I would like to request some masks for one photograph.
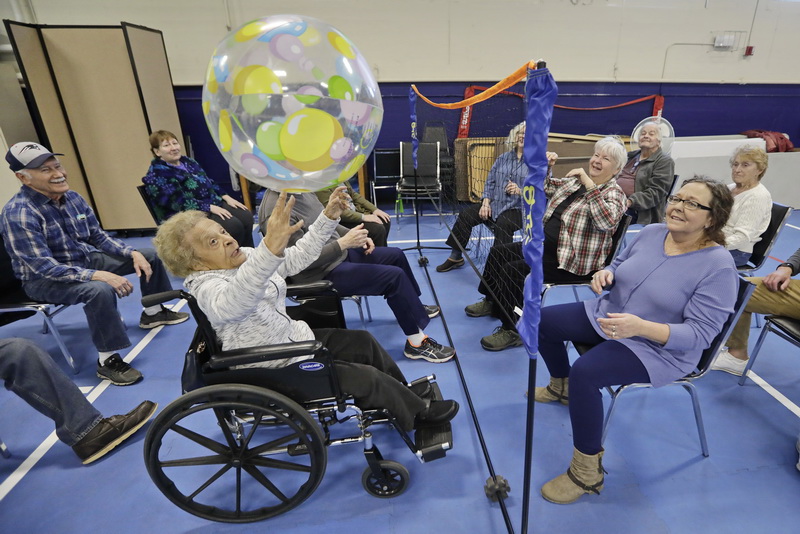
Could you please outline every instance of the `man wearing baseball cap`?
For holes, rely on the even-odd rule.
[[[107,234],[101,227],[93,211],[81,196],[69,188],[66,171],[54,153],[38,143],[21,142],[12,146],[6,154],[6,160],[22,185],[19,192],[4,206],[0,220],[5,246],[12,260],[12,266],[25,291],[32,299],[55,304],[74,304],[83,303],[93,342],[99,352],[97,374],[117,385],[133,384],[142,378],[141,373],[122,360],[119,351],[131,345],[117,308],[116,299],[130,296],[134,287],[124,276],[135,272],[139,278],[142,296],[172,290],[168,276],[160,260],[152,249],[135,250]],[[148,329],[163,325],[178,324],[188,319],[188,314],[174,312],[159,305],[143,310],[138,326]]]

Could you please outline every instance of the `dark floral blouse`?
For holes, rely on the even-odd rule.
[[[185,156],[181,156],[180,163],[184,168],[168,164],[159,158],[153,159],[147,174],[142,180],[146,187],[146,191],[152,202],[159,220],[165,220],[176,213],[189,210],[198,210],[208,212],[212,205],[221,205],[223,201],[220,195],[224,194],[218,185],[208,177],[200,165],[194,160]]]

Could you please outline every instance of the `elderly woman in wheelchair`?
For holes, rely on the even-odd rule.
[[[405,489],[408,473],[402,465],[382,460],[366,428],[374,422],[391,422],[421,461],[442,457],[452,441],[448,422],[458,413],[458,403],[443,399],[431,376],[409,384],[391,357],[368,332],[335,328],[312,329],[306,322],[292,319],[285,302],[287,291],[285,279],[314,261],[347,205],[347,194],[339,187],[309,233],[293,247],[286,246],[297,225],[288,224],[294,200],[282,194],[268,223],[267,237],[256,249],[241,248],[221,226],[199,211],[177,213],[160,227],[154,242],[160,257],[174,274],[185,277],[186,295],[199,326],[195,341],[207,325],[206,342],[192,347],[201,353],[209,343],[223,350],[210,350],[210,357],[202,365],[203,384],[216,384],[192,391],[165,409],[153,425],[144,448],[151,476],[168,498],[191,513],[216,520],[241,522],[269,518],[299,504],[314,491],[325,469],[325,445],[364,441],[369,466],[361,479],[366,489],[377,496],[392,496]],[[225,491],[210,488],[230,470],[245,478],[259,496],[247,501],[241,480],[236,483],[236,505],[217,503],[213,497],[224,500]],[[176,466],[214,466],[203,484],[183,488],[171,478]],[[199,411],[213,409],[216,428],[202,428],[226,434],[222,442],[200,435],[202,430],[185,428],[183,423]],[[189,441],[181,460],[165,459],[167,434],[172,430]],[[337,440],[331,438],[328,426],[353,419],[358,423],[359,435]],[[321,393],[309,392],[319,380],[320,370],[331,379]],[[216,455],[188,457],[197,446]],[[285,479],[300,471],[302,483]],[[416,428],[416,444],[407,434]],[[288,425],[290,430],[276,430],[277,425]],[[251,385],[267,387],[261,392]],[[317,415],[319,426],[309,415]],[[276,502],[265,505],[260,499]]]

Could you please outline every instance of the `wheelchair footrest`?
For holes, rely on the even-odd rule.
[[[446,451],[452,448],[453,442],[452,429],[451,424],[448,422],[440,425],[420,428],[415,431],[415,443],[417,450],[421,453],[423,461],[428,462],[445,457]],[[431,382],[432,390],[432,398],[435,400],[444,400],[437,382]]]
[[[421,428],[415,431],[415,444],[417,449],[422,456],[423,461],[428,462],[445,457],[447,450],[451,449],[453,444],[452,429],[450,422],[441,425]]]

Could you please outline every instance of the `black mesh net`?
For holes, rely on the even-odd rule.
[[[524,133],[525,109],[524,84],[520,83],[484,101],[462,109],[446,110],[433,106],[418,98],[416,105],[417,129],[419,141],[418,154],[419,179],[424,162],[426,143],[439,143],[440,210],[446,227],[444,233],[449,236],[446,246],[463,255],[468,269],[470,263],[475,266],[480,282],[480,291],[494,302],[491,312],[510,327],[515,321],[514,306],[521,307],[522,283],[529,270],[522,257],[519,230],[522,224],[522,206],[521,187],[527,172],[521,153],[521,143],[517,154],[517,133]],[[465,98],[481,92],[486,87],[472,86],[466,90]],[[491,198],[488,210],[481,211],[482,199]],[[475,314],[488,314],[488,308],[478,308]]]

